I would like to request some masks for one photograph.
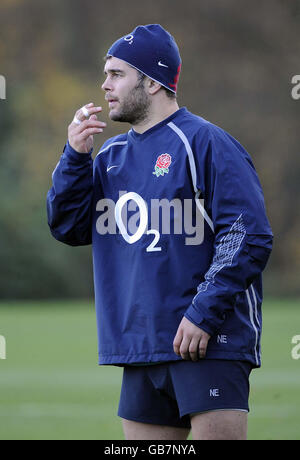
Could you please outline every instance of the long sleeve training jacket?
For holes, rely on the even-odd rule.
[[[93,160],[92,155],[78,153],[67,143],[53,175],[53,184],[47,195],[48,222],[53,236],[60,241],[72,246],[92,244],[93,252],[95,296],[99,346],[99,364],[120,364],[147,363],[180,360],[173,350],[173,340],[183,316],[211,335],[207,350],[206,359],[248,360],[255,367],[261,366],[260,354],[262,287],[262,274],[272,249],[272,232],[266,215],[262,189],[250,156],[236,140],[222,129],[191,113],[184,107],[141,135],[133,130],[107,140]]]

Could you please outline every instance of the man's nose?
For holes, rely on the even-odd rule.
[[[111,84],[109,82],[109,78],[107,77],[101,86],[102,90],[107,91],[111,90]]]

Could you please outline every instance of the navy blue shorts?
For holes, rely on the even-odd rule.
[[[252,367],[250,363],[238,361],[204,359],[194,362],[185,360],[145,366],[125,366],[124,370],[118,414],[122,418],[139,422],[155,424],[190,428],[190,414],[215,410],[236,410],[249,411],[248,401],[249,397],[249,377]]]

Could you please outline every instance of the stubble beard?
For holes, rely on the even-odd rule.
[[[110,114],[110,119],[114,121],[123,122],[129,123],[134,126],[146,120],[148,116],[149,112],[150,103],[150,99],[145,91],[143,81],[140,81],[129,93],[124,100],[120,105],[120,109],[115,113],[112,111]]]

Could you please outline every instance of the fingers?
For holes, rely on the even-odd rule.
[[[199,342],[198,338],[193,337],[190,342],[188,350],[190,359],[193,361],[197,361],[199,358],[198,352]]]
[[[180,346],[180,353],[181,357],[185,360],[190,360],[189,347],[191,339],[188,336],[184,335]]]
[[[100,107],[96,107],[95,108],[94,103],[90,103],[77,110],[77,111],[72,122],[73,123],[76,125],[81,125],[79,124],[88,118],[92,115],[98,113],[102,111],[102,108]]]
[[[181,328],[179,326],[179,328],[173,342],[173,349],[176,355],[180,356],[180,348],[183,336],[183,332]]]
[[[84,153],[88,153],[91,149],[93,145],[93,136],[96,134],[102,133],[105,127],[107,126],[106,123],[98,120],[97,115],[99,113],[102,111],[102,107],[95,107],[93,103],[89,103],[77,111],[73,120],[68,128],[68,139],[70,144],[77,152]]]
[[[176,354],[186,360],[190,360],[189,348],[191,341],[191,336],[188,335],[184,333],[184,329],[180,327],[179,327],[178,331],[173,342],[173,349]],[[196,349],[196,353],[198,353],[197,348]]]
[[[69,127],[69,133],[70,131],[74,137],[80,135],[81,139],[86,139],[91,135],[103,132],[103,129],[107,126],[106,122],[98,121],[96,114],[102,111],[102,107],[94,107],[94,103],[90,103],[77,111],[74,118]],[[83,108],[87,111],[84,113],[88,114],[88,120],[84,115]],[[76,120],[80,121],[80,123],[77,123]]]
[[[187,360],[198,361],[198,359],[202,359],[206,356],[206,352],[209,339],[210,339],[210,335],[201,329],[196,326],[190,327],[188,328],[181,324],[178,329],[177,333],[173,342],[173,347],[174,351],[177,355],[182,357],[182,359]]]
[[[83,134],[83,138],[85,138],[88,133],[86,132],[90,130],[95,130],[95,133],[99,132],[103,132],[103,129],[107,126],[105,122],[99,121],[98,121],[96,115],[95,118],[90,117],[89,119],[82,122],[72,131],[76,134]]]
[[[201,337],[201,339],[199,343],[199,348],[198,350],[199,354],[199,358],[201,359],[205,358],[206,354],[206,353],[208,342],[209,339],[207,333],[206,335]]]

